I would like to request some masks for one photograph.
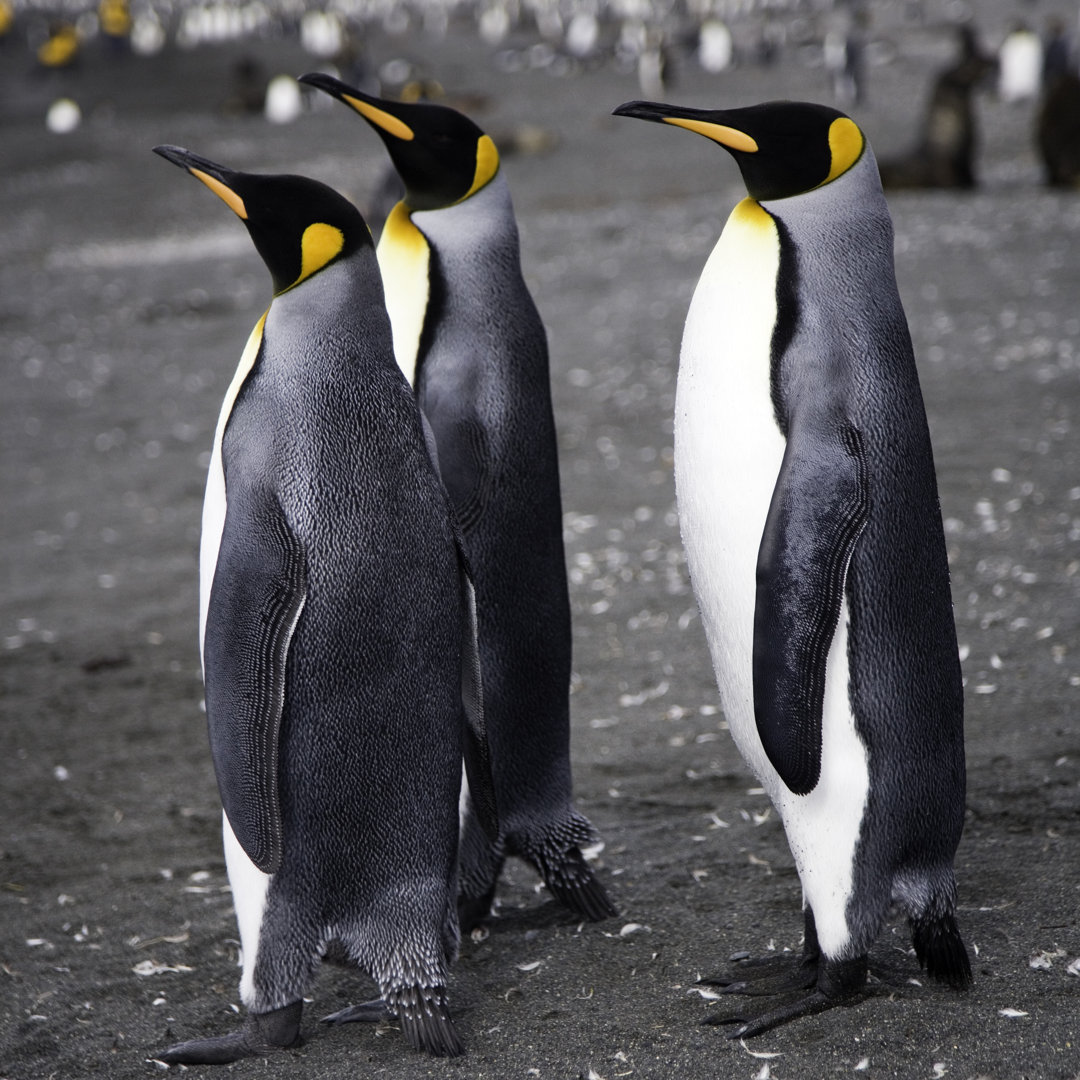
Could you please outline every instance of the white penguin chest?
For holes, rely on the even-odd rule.
[[[220,410],[215,432],[203,503],[200,545],[200,597],[199,628],[200,656],[203,647],[210,595],[223,533],[227,506],[227,500],[222,451],[222,445],[225,428],[240,390],[255,364],[262,341],[268,311],[258,321],[250,335],[233,378],[228,388]]]
[[[689,567],[717,674],[721,698],[734,738],[753,769],[760,774],[764,759],[753,723],[752,659],[756,564],[762,533],[785,448],[785,440],[776,423],[770,391],[771,343],[776,314],[776,284],[780,258],[779,239],[774,221],[756,204],[746,199],[735,208],[703,272],[690,307],[683,338],[677,388],[675,426],[675,470],[680,521]]]

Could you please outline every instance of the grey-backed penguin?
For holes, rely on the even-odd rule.
[[[907,912],[917,955],[932,976],[958,989],[970,984],[970,964],[956,924],[953,860],[963,827],[965,783],[962,689],[934,464],[912,347],[894,276],[892,226],[870,146],[856,123],[833,108],[785,101],[715,112],[635,101],[615,113],[685,128],[718,142],[736,158],[749,194],[732,212],[694,292],[684,331],[676,396],[675,461],[678,508],[688,561],[731,734],[782,816],[803,888],[806,945],[793,972],[753,963],[710,981],[736,993],[800,992],[797,1000],[739,1023],[734,1037],[756,1034],[791,1019],[859,996],[867,976],[867,954],[894,901]]]
[[[553,895],[581,916],[599,921],[616,910],[579,850],[596,839],[591,824],[572,806],[569,703],[571,629],[562,529],[556,437],[551,401],[546,333],[521,273],[518,233],[509,191],[493,140],[455,109],[435,104],[390,102],[361,92],[329,76],[316,74],[300,78],[354,108],[380,135],[407,191],[386,222],[378,247],[398,362],[414,385],[421,408],[434,429],[441,471],[460,521],[476,587],[485,706],[501,831],[492,844],[466,808],[461,857],[461,917],[465,928],[487,915],[505,856],[521,855],[539,870]]]
[[[210,743],[224,811],[223,839],[244,956],[240,995],[249,1012],[240,1032],[178,1044],[157,1056],[167,1063],[223,1063],[299,1042],[302,1003],[327,949],[370,972],[413,1046],[444,1056],[463,1052],[446,1001],[446,966],[457,948],[456,869],[461,757],[482,765],[483,741],[471,596],[449,508],[409,385],[397,367],[371,235],[356,208],[331,189],[307,178],[234,172],[178,147],[160,146],[155,151],[202,181],[243,220],[273,279],[273,300],[251,335],[220,411],[204,502],[200,563],[200,636]],[[493,802],[490,784],[473,769],[474,783]]]

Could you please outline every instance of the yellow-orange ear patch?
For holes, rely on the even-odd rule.
[[[827,184],[851,168],[861,156],[865,143],[864,137],[856,124],[847,117],[839,117],[830,126],[828,135],[831,158],[830,172],[822,183]]]
[[[476,157],[476,168],[473,181],[470,188],[460,201],[466,200],[482,188],[494,177],[498,170],[500,161],[497,149],[492,139],[486,134],[480,137],[477,144]]]
[[[340,229],[324,223],[314,223],[306,228],[301,239],[301,272],[294,284],[298,284],[329,263],[344,248],[344,235]]]
[[[248,215],[243,200],[238,194],[216,178],[196,168],[189,168],[190,173],[202,182],[213,192],[217,195],[242,219],[246,220]]]

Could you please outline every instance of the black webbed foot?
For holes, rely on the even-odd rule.
[[[733,1039],[748,1038],[761,1034],[801,1017],[819,1013],[836,1006],[854,1004],[864,996],[867,978],[867,959],[865,955],[851,960],[841,961],[820,961],[816,966],[816,978],[807,986],[789,986],[785,992],[810,990],[793,1000],[755,1016],[719,1016],[706,1018],[703,1023],[713,1025],[739,1025],[727,1037]],[[799,973],[804,971],[803,961],[799,962]]]
[[[818,955],[804,952],[800,958],[784,955],[742,960],[734,963],[729,972],[700,978],[697,983],[717,988],[720,993],[753,996],[773,996],[812,988],[817,983]]]
[[[303,1002],[297,1001],[280,1009],[260,1014],[249,1012],[240,1031],[217,1037],[189,1041],[175,1045],[156,1055],[156,1059],[168,1065],[227,1064],[247,1057],[258,1056],[301,1046],[300,1025]]]

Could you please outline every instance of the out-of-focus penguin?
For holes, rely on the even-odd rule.
[[[752,963],[712,982],[743,994],[806,990],[796,1001],[740,1023],[735,1036],[751,1035],[859,995],[867,979],[867,954],[894,901],[908,913],[916,954],[932,976],[958,989],[970,984],[970,964],[956,924],[953,858],[962,831],[965,784],[962,687],[932,452],[910,337],[895,282],[892,227],[871,148],[855,122],[834,109],[807,103],[778,102],[720,112],[633,101],[615,113],[678,126],[706,136],[733,153],[750,195],[735,207],[697,285],[685,327],[676,399],[675,463],[678,505],[688,560],[731,734],[781,814],[803,887],[806,946],[792,972]]]
[[[518,233],[508,188],[494,142],[463,114],[442,105],[391,102],[366,94],[323,74],[301,78],[354,108],[382,137],[407,192],[388,217],[378,247],[398,362],[415,387],[420,407],[434,429],[441,471],[462,527],[476,587],[485,706],[501,831],[496,843],[489,842],[472,811],[466,808],[461,859],[461,917],[465,929],[487,915],[505,856],[520,854],[539,870],[553,895],[582,917],[600,921],[616,910],[579,850],[596,839],[593,828],[572,804],[569,703],[571,628],[563,541],[556,437],[551,405],[546,334],[521,272]]]
[[[252,333],[220,412],[207,484],[201,543],[200,634],[211,750],[224,810],[224,844],[244,955],[240,996],[249,1011],[241,1032],[176,1045],[158,1056],[167,1063],[223,1063],[299,1042],[303,997],[327,948],[371,973],[412,1045],[442,1056],[463,1052],[446,1003],[446,965],[457,949],[456,868],[461,757],[483,764],[483,741],[471,594],[448,505],[410,388],[396,364],[372,238],[360,214],[335,191],[310,179],[234,172],[180,148],[161,145],[156,152],[201,180],[243,220],[273,279],[274,299]]]

